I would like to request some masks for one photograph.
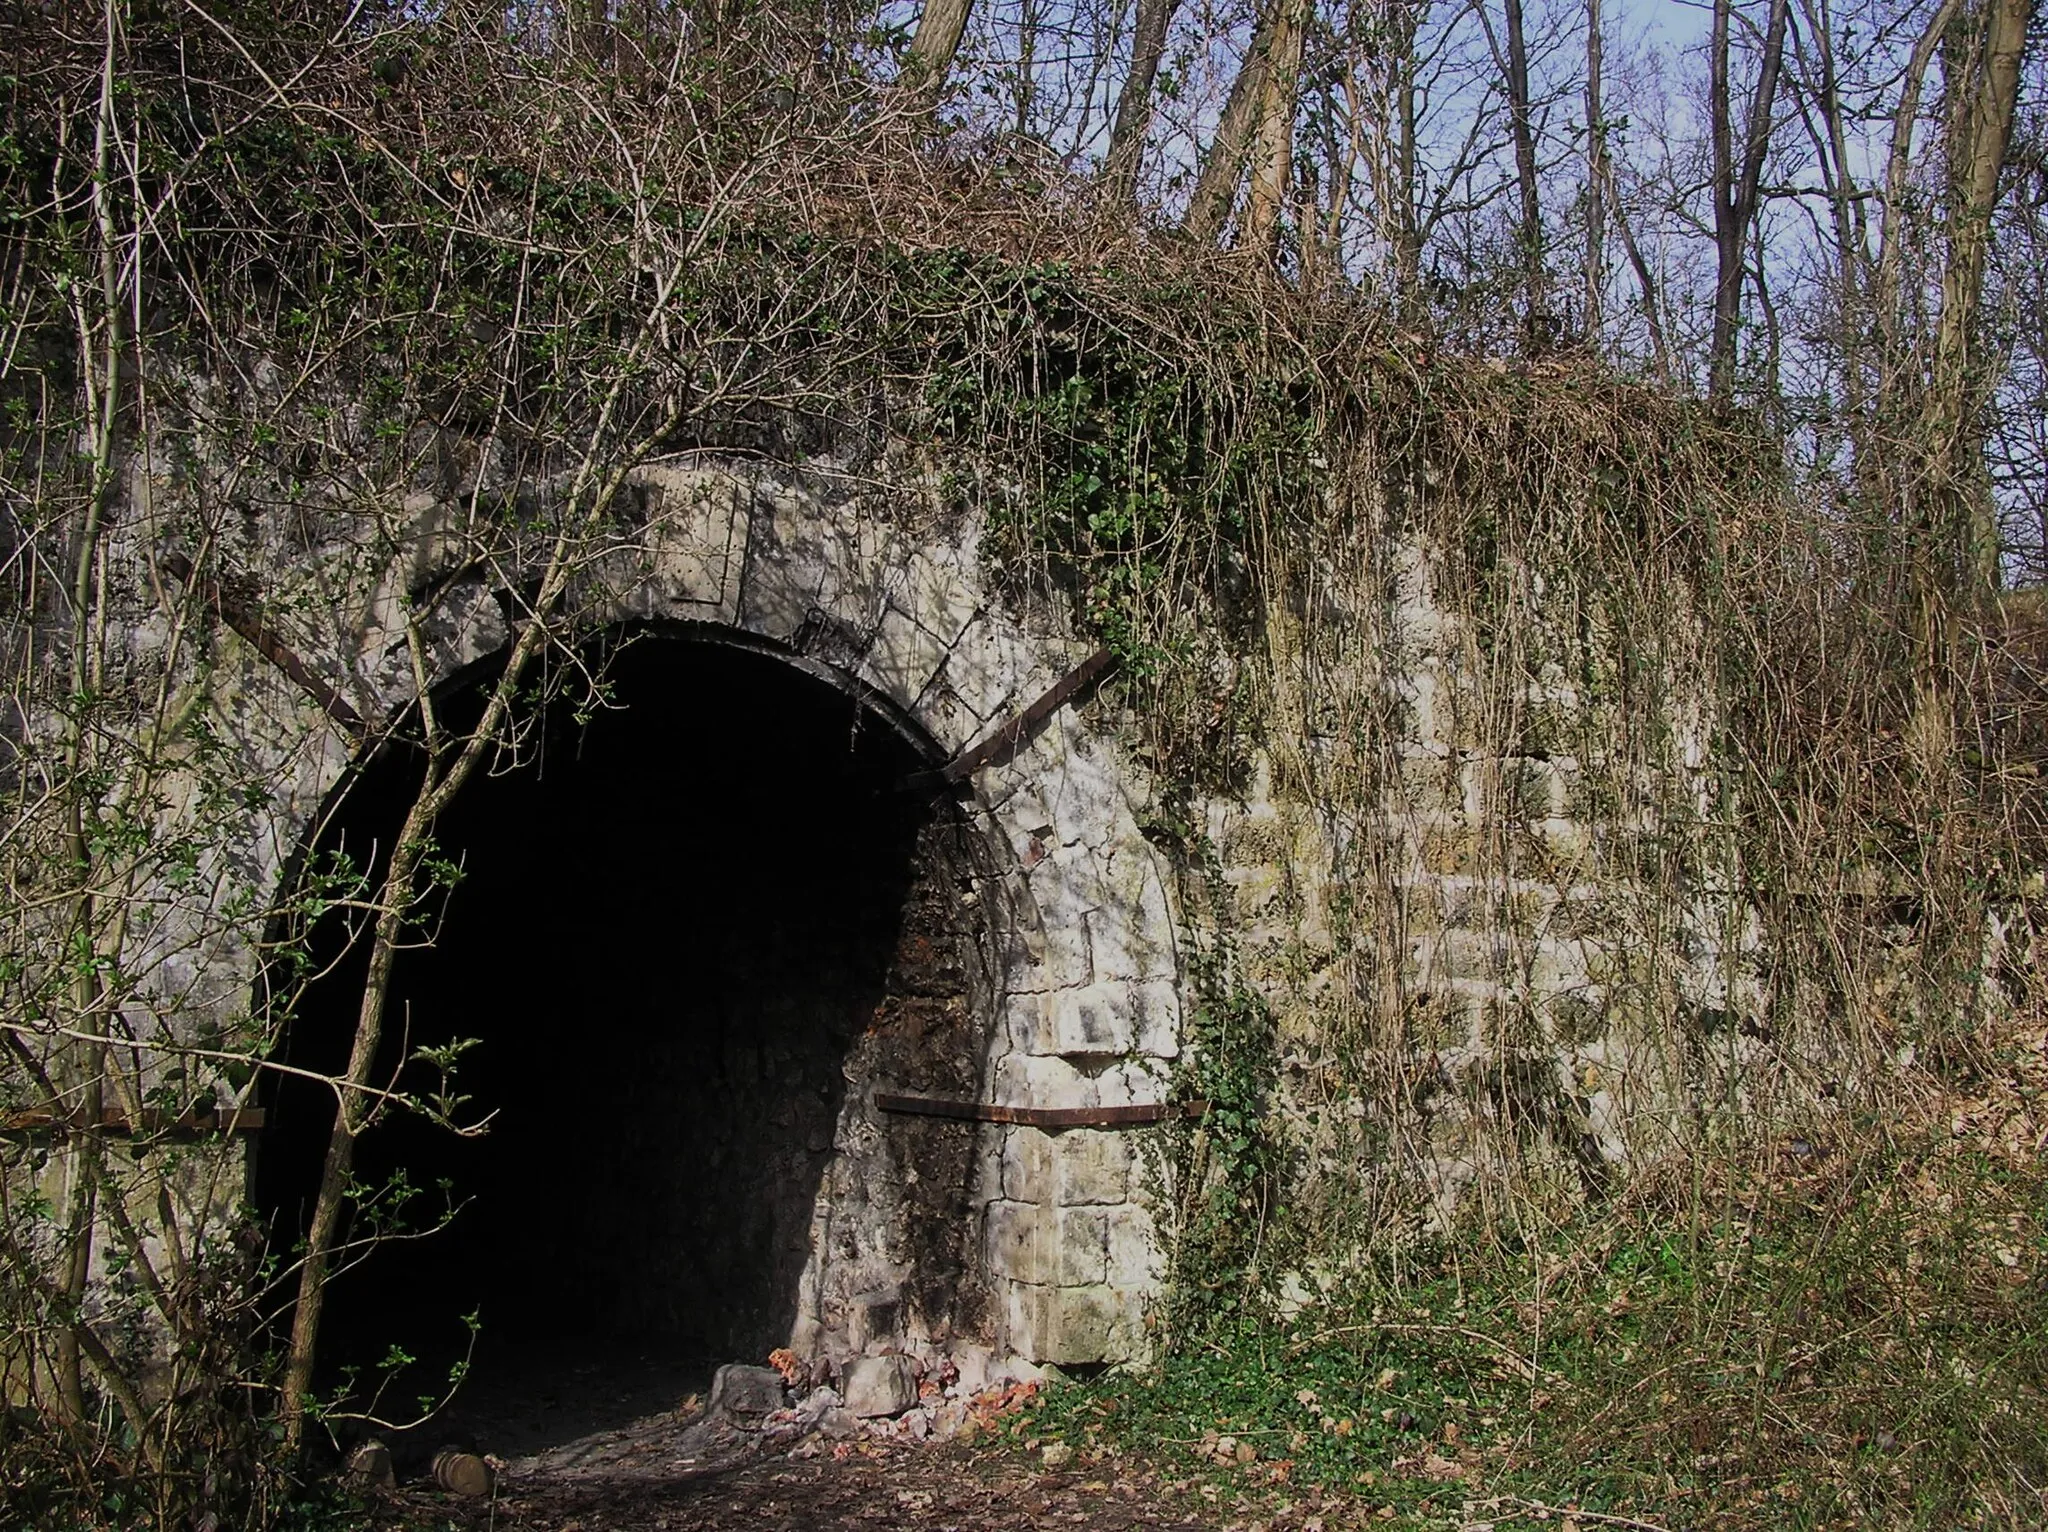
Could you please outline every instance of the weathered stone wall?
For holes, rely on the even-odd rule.
[[[928,1090],[1014,1106],[1065,1107],[1157,1101],[1179,1037],[1175,924],[1157,858],[1133,820],[1130,764],[1068,711],[1006,762],[981,772],[962,803],[973,844],[947,852],[962,875],[917,895],[957,905],[919,915],[926,937],[971,913],[994,953],[990,982],[951,988],[977,1010],[979,1079],[918,1051],[933,996],[912,952],[900,953],[891,996],[846,1065],[849,1083],[818,1201],[795,1341],[806,1351],[839,1357],[862,1349],[976,1346],[1038,1362],[1089,1362],[1137,1355],[1160,1269],[1153,1223],[1117,1133],[979,1127],[886,1116],[873,1109],[875,1090]],[[780,467],[694,456],[639,469],[630,488],[639,513],[580,573],[568,607],[574,625],[593,634],[619,624],[690,624],[692,633],[760,648],[865,699],[937,762],[959,752],[1046,690],[1085,653],[1049,609],[1021,610],[982,566],[975,523],[904,512],[919,496],[878,490],[827,460]],[[403,627],[411,607],[430,638],[435,686],[502,648],[510,631],[494,577],[460,565],[459,507],[430,488],[378,516],[284,504],[227,550],[301,657],[372,723],[400,711],[414,692]],[[277,796],[250,824],[241,851],[273,887],[351,759],[352,744],[288,677],[225,631],[215,634],[203,700]],[[967,1145],[971,1194],[960,1228],[911,1227],[934,1210],[873,1183],[957,1155]],[[202,987],[219,1013],[243,1005],[255,978],[247,954],[214,952],[204,972],[165,979]],[[127,552],[139,564],[152,553],[139,524]],[[138,612],[135,642],[151,642],[151,619]],[[980,1289],[940,1302],[947,1283]]]
[[[1297,1152],[1295,1190],[1336,1218],[1413,1213],[1389,1187],[1424,1185],[1440,1226],[1482,1176],[1548,1180],[1567,1198],[1591,1191],[1655,1129],[1689,1063],[1646,1017],[1666,989],[1700,1013],[1737,1008],[1745,961],[1700,844],[1684,851],[1691,905],[1674,909],[1659,825],[1617,807],[1648,775],[1683,800],[1703,793],[1702,709],[1662,720],[1666,752],[1653,761],[1610,749],[1615,698],[1588,694],[1604,651],[1539,602],[1510,688],[1443,550],[1391,530],[1358,539],[1344,565],[1309,570],[1262,618],[1265,648],[1262,703],[1239,785],[1198,805],[1197,836],[1216,855],[1227,899],[1184,901],[1138,823],[1163,792],[1135,757],[1145,729],[1097,704],[1062,709],[1015,754],[977,772],[960,802],[968,832],[907,931],[971,937],[988,951],[985,979],[936,987],[900,952],[896,986],[846,1065],[849,1086],[818,1195],[794,1341],[809,1354],[975,1347],[1040,1362],[1085,1363],[1140,1355],[1163,1268],[1158,1219],[1128,1131],[960,1125],[878,1114],[875,1091],[930,1091],[1017,1107],[1111,1106],[1160,1101],[1182,1044],[1182,926],[1205,927],[1276,1013],[1282,1069],[1281,1129]],[[972,515],[938,513],[928,470],[822,458],[776,465],[691,454],[635,472],[632,518],[579,575],[569,610],[584,631],[651,622],[759,649],[866,700],[935,762],[960,753],[1048,689],[1086,653],[1055,599],[1034,600],[986,566]],[[392,716],[412,694],[403,614],[428,589],[433,683],[458,674],[507,642],[501,590],[458,562],[457,505],[426,489],[380,520],[287,508],[232,550],[310,662],[369,720]],[[274,879],[349,761],[349,743],[292,682],[238,641],[219,636],[208,703],[282,791],[245,849]],[[920,1046],[938,1011],[959,1002],[971,1008],[973,1075]],[[1636,961],[1643,920],[1680,922],[1686,959],[1662,972]],[[961,1209],[892,1184],[967,1156],[935,1179],[971,1188]],[[248,972],[216,959],[203,981],[225,1007],[248,989]]]
[[[1278,1128],[1292,1150],[1293,1188],[1319,1254],[1451,1227],[1478,1184],[1569,1204],[1599,1193],[1628,1158],[1661,1148],[1662,1127],[1703,1089],[1699,1036],[1674,1035],[1668,1016],[1729,1016],[1755,1005],[1755,933],[1714,870],[1719,849],[1700,812],[1709,788],[1703,684],[1671,687],[1657,720],[1620,719],[1621,697],[1588,692],[1613,676],[1614,656],[1536,576],[1506,665],[1460,576],[1440,548],[1395,537],[1359,550],[1351,567],[1314,571],[1315,596],[1270,626],[1269,733],[1251,744],[1247,790],[1205,801],[1200,825],[1219,862],[1223,897],[1200,916],[1274,1014],[1282,1065]],[[1739,1075],[1749,1043],[1731,1022],[1719,1062]]]

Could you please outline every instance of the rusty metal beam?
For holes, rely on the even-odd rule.
[[[262,619],[259,606],[209,578],[197,574],[190,560],[178,551],[165,554],[160,561],[167,572],[213,608],[227,625],[305,691],[331,719],[360,739],[366,731],[363,719],[330,684],[313,672]]]
[[[953,786],[982,768],[1007,762],[1036,736],[1055,712],[1103,678],[1116,662],[1108,647],[1100,647],[1029,705],[936,770],[917,773],[905,779],[905,787]]]
[[[144,1112],[140,1130],[118,1109],[103,1110],[97,1121],[98,1131],[126,1136],[135,1132],[203,1135],[218,1132],[241,1134],[258,1132],[265,1126],[266,1112],[263,1108],[245,1107],[222,1113],[213,1109],[194,1108],[181,1113],[152,1110]],[[30,1109],[0,1114],[0,1134],[73,1133],[90,1130],[94,1125],[85,1113]]]
[[[1206,1114],[1210,1103],[1202,1100],[1122,1106],[1066,1108],[1013,1107],[972,1101],[878,1093],[873,1097],[876,1108],[883,1112],[1035,1127],[1048,1130],[1136,1126],[1183,1118],[1198,1118]]]

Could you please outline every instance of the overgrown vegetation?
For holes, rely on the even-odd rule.
[[[307,1398],[320,1271],[367,1239],[347,1146],[394,1110],[465,1126],[457,1092],[379,1090],[367,1073],[384,1016],[371,983],[311,1245],[259,1256],[239,1223],[239,1162],[185,1116],[246,1101],[304,982],[292,959],[318,912],[345,903],[376,951],[417,934],[450,878],[432,823],[470,773],[512,756],[550,692],[597,698],[562,592],[637,528],[620,487],[633,464],[683,449],[787,455],[844,441],[920,515],[930,488],[985,518],[1018,591],[1057,590],[1124,661],[1117,698],[1160,786],[1150,823],[1181,862],[1197,943],[1185,1088],[1217,1107],[1161,1164],[1177,1260],[1160,1369],[1057,1396],[1031,1428],[1079,1442],[1251,1440],[1260,1463],[1443,1507],[1464,1476],[1693,1524],[2028,1524],[2042,1515],[2044,1037],[2032,923],[2042,895],[2040,624],[2028,600],[1949,604],[1880,484],[1789,478],[1778,443],[1573,359],[1497,365],[1437,356],[1357,303],[1304,296],[1248,265],[1151,241],[1034,160],[930,142],[923,112],[796,66],[815,40],[768,12],[670,69],[506,42],[495,14],[369,27],[321,12],[266,25],[65,8],[11,22],[0,350],[9,617],[1,1109],[56,1131],[6,1140],[0,1334],[8,1499],[52,1524],[274,1513],[280,1443],[343,1402]],[[394,601],[392,666],[423,678],[450,570],[482,571],[510,597],[505,676],[479,723],[442,720],[419,695],[388,719],[329,708],[333,750],[418,750],[422,785],[398,855],[373,865],[287,867],[288,849],[250,843],[253,809],[286,789],[258,716],[220,714],[249,653],[225,632],[231,610],[346,653],[329,591],[418,542],[414,495],[460,506],[426,579]],[[1299,812],[1335,897],[1248,932],[1204,813],[1261,783]],[[1414,866],[1441,851],[1488,956],[1460,990],[1415,956],[1452,919]],[[254,586],[280,506],[339,567],[280,605]],[[1591,892],[1582,938],[1603,966],[1546,989],[1529,974]],[[1442,677],[1433,757],[1404,679],[1422,664]],[[215,987],[256,953],[272,980],[253,1005]],[[271,1356],[257,1342],[294,1300],[302,1331]],[[1570,814],[1523,801],[1551,772]]]

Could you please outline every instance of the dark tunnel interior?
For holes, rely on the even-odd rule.
[[[757,1360],[790,1334],[816,1197],[842,1103],[846,1053],[882,1001],[927,818],[948,810],[898,785],[924,762],[900,734],[853,698],[771,655],[670,636],[649,636],[615,653],[608,672],[614,705],[579,721],[565,705],[553,708],[519,768],[474,779],[439,826],[439,847],[463,867],[431,935],[398,959],[378,1080],[428,1092],[438,1077],[421,1053],[473,1038],[453,1077],[461,1119],[489,1124],[467,1139],[402,1113],[361,1140],[354,1231],[362,1234],[409,1187],[403,1222],[418,1228],[452,1205],[452,1221],[426,1239],[388,1241],[332,1283],[320,1354],[330,1385],[348,1366],[372,1370],[394,1345],[421,1361],[402,1396],[429,1391],[467,1342],[462,1315],[478,1315],[474,1372],[621,1356],[678,1376],[730,1359]],[[333,1111],[325,1087],[275,1075],[252,1185],[275,1251],[303,1232]],[[287,1031],[286,1063],[336,1072],[346,1059],[365,963],[332,915],[314,929],[313,954],[335,966],[307,993]],[[390,751],[363,768],[322,841],[357,854],[389,844],[416,781],[417,761]],[[446,700],[450,712],[475,707],[475,686]]]

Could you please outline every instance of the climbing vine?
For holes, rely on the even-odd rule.
[[[1365,311],[1097,221],[1058,186],[1033,193],[737,59],[662,91],[566,53],[513,58],[451,19],[365,39],[295,23],[239,48],[207,25],[93,46],[20,22],[0,178],[0,450],[9,626],[1,1105],[65,1130],[7,1150],[0,1354],[37,1427],[0,1445],[52,1516],[94,1514],[112,1493],[168,1522],[235,1492],[260,1507],[268,1423],[305,1411],[303,1363],[246,1344],[302,1265],[260,1265],[230,1239],[234,1157],[166,1127],[113,1152],[97,1124],[115,1106],[137,1127],[244,1098],[292,1006],[289,934],[337,903],[396,940],[446,879],[424,810],[397,876],[315,862],[277,872],[236,827],[276,790],[213,711],[239,651],[223,639],[231,608],[316,633],[338,620],[314,578],[265,594],[249,578],[266,519],[286,506],[312,548],[381,568],[421,538],[403,508],[416,495],[459,507],[443,557],[397,605],[410,664],[457,572],[488,571],[530,648],[487,723],[455,730],[424,707],[367,726],[431,761],[423,803],[520,740],[550,684],[602,696],[556,612],[564,583],[636,527],[624,476],[647,458],[694,451],[850,462],[906,515],[973,514],[1019,600],[1054,596],[1123,662],[1103,709],[1158,783],[1150,821],[1181,866],[1190,920],[1187,1045],[1174,1088],[1210,1108],[1168,1144],[1174,1335],[1261,1305],[1292,1264],[1349,1260],[1374,1239],[1440,1234],[1443,1124],[1484,1122],[1481,1234],[1522,1256],[1564,1215],[1610,1195],[1579,1079],[1554,1065],[1581,1026],[1625,1022],[1673,1084],[1668,1177],[1711,1164],[1733,1200],[1797,1111],[1805,1144],[1873,1122],[1918,1121],[2000,1071],[2037,996],[2031,955],[2043,846],[2038,620],[2024,601],[1959,621],[1953,752],[1931,754],[1914,733],[1909,624],[1869,510],[1799,485],[1778,442],[1570,358],[1517,366],[1440,356]],[[1416,861],[1460,889],[1466,930],[1510,955],[1537,894],[1603,885],[1615,957],[1580,1014],[1530,998],[1454,1015],[1410,955],[1450,917],[1417,897]],[[1252,950],[1205,807],[1259,790],[1302,809],[1325,836],[1332,910],[1314,955],[1301,908],[1276,953]],[[1416,610],[1442,618],[1443,754],[1421,759],[1410,663]],[[166,978],[251,949],[285,982],[244,1009]],[[1310,955],[1324,980],[1302,1071],[1284,1074],[1278,1005]],[[1381,834],[1413,791],[1467,801],[1479,827]],[[1749,965],[1748,990],[1684,991],[1706,936]],[[78,1273],[111,1240],[125,1268],[116,1318],[93,1311]],[[1576,875],[1542,838],[1568,818],[1596,842]],[[127,1215],[191,1193],[162,1249]],[[334,1080],[363,1115],[442,1109]],[[1495,1054],[1459,1079],[1446,1066],[1478,1028]],[[109,625],[144,608],[156,649]]]

